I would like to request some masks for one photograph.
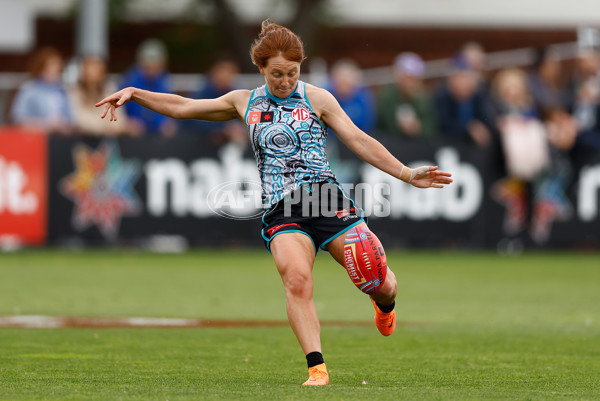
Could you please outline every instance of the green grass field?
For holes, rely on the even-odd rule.
[[[381,337],[374,326],[363,324],[372,320],[372,308],[366,297],[353,286],[343,269],[321,253],[315,267],[317,308],[322,321],[348,321],[349,325],[324,325],[322,332],[323,351],[331,376],[331,386],[310,389],[299,385],[306,377],[305,359],[289,327],[190,328],[186,329],[44,329],[0,328],[0,399],[7,400],[481,400],[600,400],[600,255],[568,253],[526,254],[520,257],[501,257],[493,253],[389,252],[388,259],[399,280],[398,313],[402,324],[390,338]],[[160,255],[134,252],[88,251],[79,253],[35,250],[0,255],[0,315],[189,317],[193,318],[239,320],[286,320],[283,287],[267,252],[261,251],[196,251],[181,255]]]

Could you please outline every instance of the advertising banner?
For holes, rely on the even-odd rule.
[[[87,243],[136,243],[156,237],[180,236],[195,246],[262,246],[260,180],[251,148],[233,145],[217,146],[201,136],[197,138],[89,139],[52,138],[49,142],[50,167],[49,182],[49,238],[51,242],[80,241]],[[544,176],[534,182],[520,182],[506,177],[497,153],[472,147],[440,142],[435,143],[386,141],[386,148],[408,165],[435,165],[453,174],[454,183],[443,189],[418,189],[399,181],[363,162],[333,139],[328,146],[330,164],[341,185],[365,211],[369,224],[384,244],[394,247],[410,246],[487,247],[594,247],[600,243],[599,191],[600,187],[600,160],[586,165],[579,172]]]
[[[11,243],[15,245],[24,244],[35,245],[44,243],[46,239],[47,203],[48,194],[47,189],[47,139],[46,135],[29,131],[25,134],[20,129],[4,127],[0,129],[0,240],[7,246]]]
[[[261,245],[260,198],[256,207],[253,193],[260,190],[259,178],[254,160],[248,152],[233,146],[220,148],[203,139],[163,139],[77,140],[55,137],[50,143],[51,164],[50,173],[50,239],[59,242],[78,240],[90,243],[140,242],[159,236],[182,236],[193,246],[240,245]],[[208,196],[212,189],[229,191],[219,207],[209,207]]]

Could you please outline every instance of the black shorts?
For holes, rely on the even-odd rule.
[[[262,220],[263,224],[262,234],[265,244],[270,253],[270,243],[277,235],[288,232],[299,232],[308,236],[312,241],[316,253],[319,248],[326,250],[326,245],[337,237],[365,220],[364,213],[362,209],[355,206],[354,202],[343,190],[338,183],[332,180],[326,182],[306,184],[274,205],[263,214]]]

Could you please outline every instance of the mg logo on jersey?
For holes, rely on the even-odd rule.
[[[292,115],[293,119],[300,122],[304,122],[308,120],[309,118],[309,113],[307,109],[299,107],[298,107],[293,110]]]

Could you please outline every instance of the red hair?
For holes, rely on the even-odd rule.
[[[279,55],[289,61],[301,63],[305,58],[304,48],[300,37],[287,28],[272,22],[268,19],[262,22],[261,31],[257,39],[253,43],[250,50],[251,59],[254,64],[260,67],[265,67],[271,57],[275,57]]]

